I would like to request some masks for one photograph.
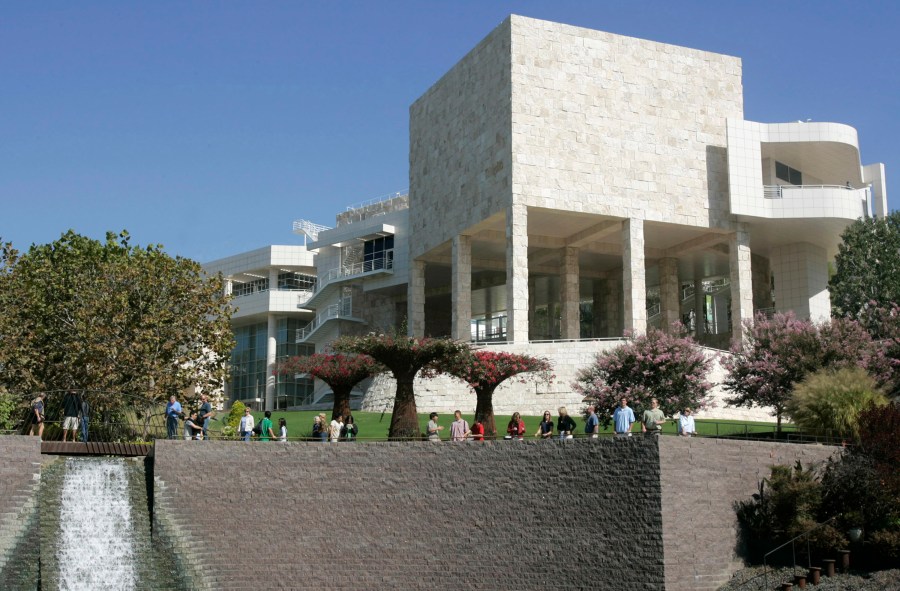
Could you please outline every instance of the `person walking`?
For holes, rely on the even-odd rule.
[[[267,442],[276,437],[273,428],[273,423],[271,419],[271,411],[267,410],[264,414],[264,417],[261,422],[261,431],[258,439],[261,441]]]
[[[590,405],[587,410],[588,414],[585,426],[585,433],[591,438],[599,438],[599,418],[596,413],[596,409],[594,405]]]
[[[72,437],[72,442],[76,442],[78,427],[78,416],[80,412],[80,405],[77,393],[73,390],[68,390],[63,397],[63,408],[64,412],[63,425],[63,442],[67,441],[68,432],[71,431]]]
[[[631,436],[632,427],[636,420],[633,410],[627,404],[627,400],[624,396],[620,401],[620,405],[614,410],[613,417],[614,428],[617,436]]]
[[[202,426],[202,437],[205,441],[209,438],[208,431],[210,422],[214,414],[207,395],[204,393],[201,397],[201,405],[198,414],[199,421]]]
[[[642,419],[642,431],[646,435],[659,435],[665,422],[665,417],[663,413],[659,408],[658,400],[655,398],[651,398],[651,408],[643,412]]]
[[[80,418],[82,441],[86,444],[89,440],[89,424],[91,409],[88,399],[83,390],[79,397],[80,399]]]
[[[255,424],[255,420],[249,407],[245,407],[244,412],[244,416],[241,418],[239,426],[239,433],[242,440],[246,442],[250,442]]]
[[[46,393],[41,392],[31,401],[31,407],[32,413],[31,420],[30,435],[34,437],[35,425],[38,427],[38,436],[41,441],[44,428],[45,408]]]
[[[182,415],[182,405],[177,401],[177,397],[173,394],[171,395],[165,411],[167,430],[167,439],[176,439],[177,437],[178,420]]]

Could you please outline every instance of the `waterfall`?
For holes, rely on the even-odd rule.
[[[99,589],[128,591],[136,589],[138,576],[136,563],[135,530],[133,526],[128,474],[123,459],[82,459],[68,458],[60,495],[59,532],[57,551],[59,567],[59,590],[64,591],[87,591]]]

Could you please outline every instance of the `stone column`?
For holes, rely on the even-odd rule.
[[[647,328],[646,305],[646,287],[643,219],[628,218],[624,223],[622,235],[623,245],[623,284],[624,306],[624,329],[636,335],[645,333]]]
[[[451,328],[451,337],[456,340],[467,342],[471,340],[472,297],[471,292],[471,236],[458,235],[453,238],[452,245],[451,292],[452,321]]]
[[[276,291],[278,288],[278,278],[279,272],[277,268],[273,269],[269,269],[268,289],[271,291]]]
[[[619,270],[620,275],[608,278],[605,283],[605,303],[606,337],[619,338],[623,336],[624,327],[622,317],[623,290],[622,285],[621,270]]]
[[[678,273],[678,258],[663,258],[659,262],[660,296],[660,327],[664,332],[669,333],[673,323],[681,320],[681,300],[680,285]]]
[[[409,336],[423,338],[425,333],[425,272],[426,264],[424,261],[414,260],[410,267],[410,275],[407,290],[408,290],[407,311],[407,330]]]
[[[506,273],[507,295],[507,340],[516,343],[528,343],[528,337],[528,228],[528,213],[527,206],[523,204],[512,204],[506,210]]]
[[[745,224],[739,223],[736,230],[730,237],[729,245],[731,298],[731,312],[732,340],[743,339],[743,321],[753,318],[753,299],[750,236]]]
[[[704,310],[705,306],[705,292],[703,288],[703,282],[702,278],[695,278],[694,283],[694,307],[696,328],[695,333],[695,337],[698,338],[705,334],[705,326],[706,318]]]
[[[592,282],[592,308],[593,312],[592,333],[592,337],[597,338],[607,336],[604,331],[604,310],[602,309],[603,303],[603,281],[595,279]]]
[[[563,266],[560,289],[561,307],[561,339],[580,339],[580,304],[578,248],[566,247],[563,251]]]
[[[827,254],[824,249],[809,243],[795,243],[772,249],[770,261],[775,284],[775,302],[777,311],[782,312],[792,310],[800,318],[820,322],[830,318],[830,295],[828,291],[828,273]]]
[[[267,337],[266,360],[266,367],[265,410],[275,410],[276,381],[275,370],[277,347],[277,319],[271,312],[267,317]]]

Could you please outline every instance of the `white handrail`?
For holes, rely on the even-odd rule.
[[[393,271],[393,249],[384,250],[385,256],[381,258],[351,264],[331,269],[320,276],[317,280],[316,285],[309,299],[311,299],[317,295],[326,287],[332,283],[366,273],[377,271]]]
[[[341,302],[329,306],[317,315],[313,321],[303,328],[297,330],[296,343],[300,343],[305,341],[321,326],[330,319],[346,317],[352,316],[352,298],[344,298]]]
[[[314,223],[308,220],[302,219],[294,221],[292,225],[292,231],[297,234],[304,234],[314,241],[316,241],[319,232],[331,229],[330,227]]]

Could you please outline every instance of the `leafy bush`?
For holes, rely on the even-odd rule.
[[[246,406],[240,401],[235,401],[232,406],[228,414],[225,418],[223,427],[229,427],[236,428],[239,426],[241,418],[243,417]]]
[[[842,437],[857,439],[859,435],[859,414],[870,405],[883,406],[889,401],[877,385],[875,380],[864,369],[856,367],[835,370],[823,369],[808,375],[794,390],[785,407],[785,412],[803,431],[818,434],[826,434],[830,432]]]
[[[875,554],[884,562],[895,567],[900,566],[900,530],[880,530],[871,535],[872,548]]]
[[[20,414],[21,414],[17,401],[13,395],[4,390],[0,392],[0,431],[6,431],[14,429]]]
[[[702,409],[710,402],[708,396],[711,385],[706,379],[711,363],[702,350],[690,337],[667,334],[651,328],[645,335],[638,336],[631,341],[610,351],[598,354],[595,363],[580,370],[572,387],[596,405],[599,417],[605,427],[611,422],[611,414],[623,396],[633,402],[637,409],[650,409],[650,399],[656,397],[664,414],[671,415],[687,407]]]

